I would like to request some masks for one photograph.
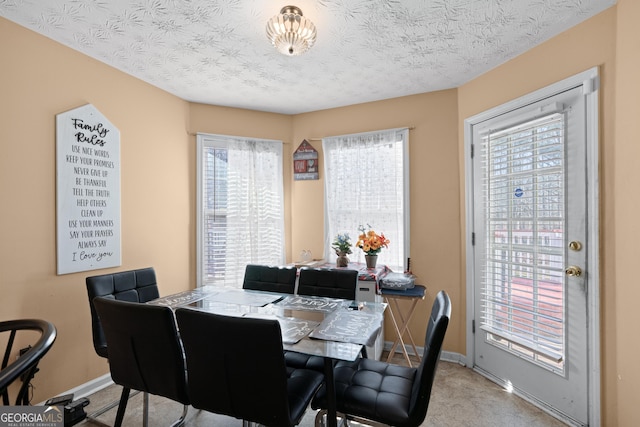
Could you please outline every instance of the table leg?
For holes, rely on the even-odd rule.
[[[334,359],[327,357],[324,358],[325,383],[327,394],[327,411],[326,418],[327,416],[326,425],[328,427],[337,427],[337,419],[336,398],[334,376]]]
[[[419,362],[421,361],[421,357],[417,350],[417,347],[409,329],[409,322],[413,315],[417,306],[418,300],[413,300],[409,311],[406,317],[402,314],[397,298],[385,298],[391,310],[389,310],[397,337],[392,346],[388,356],[387,362],[390,362],[399,344],[401,345],[401,349],[409,367],[413,367],[406,349],[403,337],[406,332],[410,342]],[[398,315],[400,322],[400,326],[398,326],[398,322],[396,319],[396,314]]]
[[[409,321],[412,317],[417,306],[417,300],[414,300],[407,316],[406,321],[404,324],[405,325],[402,331],[403,335],[405,331],[406,331],[411,344],[419,363],[422,361],[421,357],[417,349],[415,342],[409,329]]]
[[[395,350],[398,344],[400,337],[400,331],[392,308],[391,301],[387,298],[385,298],[386,303],[389,305],[389,311],[395,331],[396,331],[396,337],[390,350],[388,356],[387,363],[389,363],[393,356]]]
[[[398,329],[398,324],[393,313],[393,309],[390,310],[393,321],[398,337],[391,348],[391,351],[389,351],[389,358],[395,353],[397,345],[399,344],[405,359],[410,368],[412,367],[411,360],[409,357],[409,353],[407,353],[407,349],[404,344],[404,340],[402,337],[407,329],[407,322],[402,315],[402,310],[400,310],[400,305],[398,304],[398,300],[394,298],[393,301],[396,308],[396,313],[400,319],[401,325]],[[389,307],[391,307],[391,303],[389,303]]]

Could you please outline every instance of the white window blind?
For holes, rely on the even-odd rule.
[[[331,243],[337,234],[348,233],[354,245],[358,239],[358,227],[370,225],[378,234],[383,233],[390,241],[389,247],[382,250],[378,255],[378,264],[383,264],[400,271],[404,269],[409,253],[409,190],[408,129],[404,128],[350,135],[323,138],[325,182],[325,259],[334,261],[336,256],[331,247]],[[354,247],[349,259],[355,262],[364,262],[364,253],[359,249]]]
[[[210,284],[241,287],[246,263],[256,263],[270,265],[282,265],[285,260],[285,252],[282,163],[282,141],[276,141],[216,135],[198,135],[198,282],[200,286]]]
[[[486,229],[487,255],[481,284],[483,295],[481,311],[481,329],[488,333],[489,342],[531,359],[553,370],[561,369],[565,351],[564,310],[564,250],[563,246],[565,225],[564,141],[565,133],[564,114],[554,113],[510,128],[489,132],[483,135],[482,163],[484,178]]]

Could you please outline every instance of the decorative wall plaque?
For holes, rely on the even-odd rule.
[[[87,105],[56,115],[57,189],[57,271],[59,275],[82,271],[121,266],[120,197],[120,132],[92,104]]]
[[[294,168],[294,180],[315,180],[319,179],[318,168],[318,152],[305,138],[293,154]]]

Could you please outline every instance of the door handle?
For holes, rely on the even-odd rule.
[[[576,266],[570,266],[565,269],[565,274],[572,277],[579,277],[582,275],[582,271],[580,267]]]

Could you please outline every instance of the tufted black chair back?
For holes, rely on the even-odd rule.
[[[303,369],[289,369],[285,366],[280,325],[277,320],[226,316],[179,307],[175,312],[186,356],[189,393],[192,407],[271,427],[292,427],[299,423],[309,403],[322,383],[323,375],[317,372]]]
[[[297,294],[304,295],[355,300],[358,276],[358,270],[323,269],[315,268],[302,268],[300,272],[298,288]],[[285,357],[287,366],[294,368],[302,368],[311,369],[322,372],[324,368],[324,358],[290,351],[285,351]],[[363,347],[362,354],[366,357],[366,347]]]
[[[413,368],[391,364],[375,360],[361,358],[353,362],[338,362],[334,369],[337,411],[345,415],[347,419],[370,425],[379,424],[401,427],[417,427],[421,425],[427,414],[433,383],[451,313],[451,303],[449,297],[443,290],[436,295],[429,318],[421,364],[417,368]],[[321,425],[327,404],[325,387],[323,387],[312,402],[312,408],[321,409],[316,418],[316,426]]]
[[[107,358],[107,348],[106,341],[101,323],[96,313],[93,302],[94,298],[99,297],[113,298],[113,299],[132,302],[147,302],[159,297],[159,292],[154,269],[151,267],[140,269],[108,274],[86,277],[86,284],[91,314],[92,324],[93,343],[96,352],[99,356]]]
[[[451,303],[449,297],[443,290],[436,295],[428,322],[421,363],[418,367],[416,375],[417,379],[413,385],[409,410],[410,415],[406,425],[420,425],[426,416],[431,394],[432,387],[440,357],[443,343],[448,326],[451,314]]]
[[[185,364],[182,347],[178,334],[173,312],[169,307],[137,303],[97,296],[93,301],[96,311],[100,318],[108,346],[108,357],[111,376],[114,382],[124,387],[116,419],[115,426],[121,426],[131,389],[165,397],[188,406],[189,402],[187,390]]]
[[[302,295],[308,295],[333,298],[338,298],[350,300],[355,300],[358,275],[358,270],[323,269],[315,268],[302,268],[300,272],[298,288],[297,294]]]
[[[292,294],[294,293],[297,272],[295,267],[290,267],[267,266],[261,265],[249,264],[246,266],[243,284],[244,289],[256,290]]]

